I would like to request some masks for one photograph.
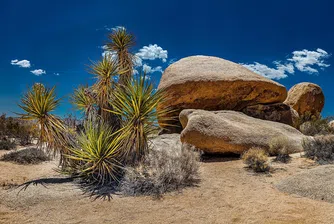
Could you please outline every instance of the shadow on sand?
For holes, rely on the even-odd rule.
[[[95,201],[96,199],[108,200],[112,199],[112,195],[116,195],[117,194],[117,190],[116,184],[109,186],[98,186],[80,181],[78,178],[74,177],[55,177],[53,178],[43,178],[29,181],[15,187],[15,189],[19,189],[18,193],[16,194],[20,194],[23,191],[28,190],[26,189],[30,186],[34,186],[41,185],[46,188],[48,188],[47,185],[54,185],[59,184],[72,183],[78,187],[83,193],[83,195],[87,196]]]

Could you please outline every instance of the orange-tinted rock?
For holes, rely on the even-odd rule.
[[[260,104],[278,103],[283,102],[286,98],[287,92],[284,86],[255,73],[238,64],[217,57],[201,56],[191,56],[180,60],[172,64],[164,71],[158,88],[166,90],[168,98],[166,102],[160,104],[157,109],[161,110],[169,106],[177,111],[172,116],[176,116],[184,109],[225,110],[241,110],[247,106],[251,105]],[[177,120],[174,124],[180,124]]]
[[[302,83],[297,84],[290,89],[288,93],[288,96],[284,103],[290,106],[297,111],[300,116],[307,114],[308,115],[312,115],[319,116],[324,106],[325,100],[325,98],[322,90],[318,85],[311,83],[304,82]]]

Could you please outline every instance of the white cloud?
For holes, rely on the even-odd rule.
[[[266,65],[256,62],[253,64],[240,64],[242,65],[250,70],[254,72],[270,79],[280,79],[288,77],[287,73],[293,74],[294,73],[294,69],[292,64],[281,64],[278,62],[274,62],[274,63],[276,66],[276,68],[271,68]]]
[[[251,64],[240,64],[245,67],[265,77],[272,79],[278,79],[287,78],[289,74],[295,74],[295,68],[301,72],[305,72],[310,74],[314,73],[318,73],[318,70],[313,66],[317,66],[321,69],[331,66],[325,63],[325,59],[331,56],[327,52],[319,48],[315,51],[310,51],[305,49],[301,51],[296,51],[292,52],[292,57],[287,59],[287,61],[283,63],[280,61],[274,61],[273,63],[276,67],[270,67],[266,65],[255,62]]]
[[[140,52],[136,53],[136,57],[137,56],[143,60],[151,60],[160,59],[164,62],[166,62],[168,57],[168,51],[166,50],[162,50],[164,49],[156,44],[150,44],[149,46],[145,46],[138,51]]]
[[[289,61],[293,62],[295,66],[299,71],[306,72],[311,74],[314,73],[318,73],[317,69],[310,66],[317,66],[323,69],[330,66],[329,64],[325,64],[324,59],[328,58],[330,55],[325,51],[319,48],[315,51],[310,51],[305,49],[301,51],[295,51],[291,54],[293,54],[292,58],[288,59]]]
[[[11,60],[11,63],[12,65],[16,65],[20,67],[26,68],[30,68],[31,66],[30,61],[26,60],[22,60],[20,61],[17,59],[13,60]]]
[[[143,67],[143,72],[145,72],[147,74],[157,72],[161,72],[162,74],[163,70],[162,72],[162,67],[160,66],[156,66],[158,67],[153,68],[150,66],[146,64],[144,64]]]
[[[59,76],[61,74],[57,73],[54,73],[54,75]]]
[[[47,73],[45,72],[47,71],[40,69],[36,69],[31,71],[30,72],[37,76],[39,76]]]

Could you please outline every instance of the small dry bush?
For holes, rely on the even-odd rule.
[[[0,150],[11,150],[16,148],[16,146],[15,142],[13,142],[9,140],[0,140]]]
[[[314,119],[306,122],[300,125],[299,129],[303,134],[308,136],[323,135],[334,134],[334,130],[329,124],[329,120],[327,119],[317,118],[319,119]]]
[[[168,192],[181,189],[188,186],[194,186],[199,180],[199,159],[200,157],[199,152],[188,146],[182,146],[178,145],[171,148],[165,149],[157,149],[150,151],[143,162],[134,167],[127,167],[125,170],[125,174],[120,187],[123,194],[132,196],[143,195],[147,195],[158,196],[166,192]]]
[[[276,156],[275,161],[284,162],[282,163],[290,162],[288,161],[292,158],[288,155],[297,151],[297,149],[296,147],[287,137],[283,136],[279,136],[281,137],[276,137],[271,140],[269,144],[269,154],[273,156]]]
[[[268,160],[268,156],[267,152],[264,149],[260,148],[254,147],[243,153],[243,154],[241,158],[248,167],[252,169],[256,172],[265,172],[270,170],[270,166]]]
[[[45,161],[50,161],[50,156],[49,156],[42,150],[35,148],[29,148],[21,150],[10,152],[4,155],[3,156],[1,159],[3,161],[14,162],[20,164],[37,164],[41,163]]]
[[[305,157],[312,159],[316,161],[320,164],[326,164],[333,163],[334,161],[334,135],[322,135],[324,136],[319,135],[319,136],[304,138],[302,144],[304,149],[305,155]]]

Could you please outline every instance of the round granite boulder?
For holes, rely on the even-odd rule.
[[[281,103],[286,99],[287,93],[286,88],[282,85],[266,78],[249,70],[243,66],[227,60],[216,57],[204,56],[192,56],[181,59],[169,66],[163,73],[158,89],[165,89],[167,93],[168,99],[162,103],[158,105],[157,110],[162,110],[168,107],[176,112],[168,114],[168,117],[178,117],[179,113],[184,109],[222,110],[235,110],[240,111],[244,108],[251,105]],[[175,121],[170,123],[176,125],[180,125],[177,118]],[[165,127],[164,122],[160,122],[161,126]],[[174,126],[174,131],[179,131],[182,129],[177,130]]]

